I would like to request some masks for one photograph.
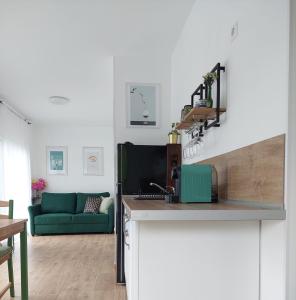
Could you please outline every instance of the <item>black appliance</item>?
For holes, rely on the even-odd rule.
[[[159,194],[159,190],[155,187],[150,185],[150,182],[154,182],[162,186],[166,186],[166,182],[167,146],[161,146],[134,145],[130,143],[118,144],[118,182],[122,184],[122,194],[127,195],[157,194]]]
[[[117,144],[117,154],[118,158],[117,165],[117,188],[116,211],[116,239],[117,243],[116,248],[117,252],[116,256],[117,264],[117,283],[125,284],[124,265],[124,241],[123,224],[124,220],[123,211],[122,195],[140,195],[144,198],[147,197],[150,199],[159,198],[160,190],[149,183],[153,182],[163,187],[167,185],[166,181],[167,175],[167,146],[134,145],[130,143]]]

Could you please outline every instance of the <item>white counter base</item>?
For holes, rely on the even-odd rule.
[[[128,235],[125,240],[130,245],[125,247],[125,266],[128,296],[128,300],[255,300],[259,300],[260,288],[260,282],[265,285],[269,282],[268,277],[260,275],[260,247],[261,243],[260,228],[262,221],[271,220],[280,220],[272,224],[280,223],[285,219],[286,211],[281,207],[276,207],[272,205],[262,206],[261,204],[233,201],[218,203],[167,204],[162,200],[136,200],[132,197],[124,196],[125,216],[128,220],[127,225]]]
[[[129,221],[127,227],[129,234],[127,240],[125,265],[128,295],[128,300],[200,300],[258,300],[259,290],[259,221],[218,221],[214,222],[210,221],[161,221],[147,222]]]

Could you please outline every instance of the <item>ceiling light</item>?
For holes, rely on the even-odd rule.
[[[65,97],[59,96],[52,96],[50,97],[49,98],[49,102],[53,104],[59,105],[63,105],[66,104],[71,100]]]

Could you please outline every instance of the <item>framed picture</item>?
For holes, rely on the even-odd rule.
[[[83,174],[86,175],[99,176],[103,176],[104,174],[104,148],[102,147],[83,147]]]
[[[58,146],[51,146],[47,147],[47,168],[48,174],[53,175],[67,175],[68,162],[68,158],[67,147],[63,146],[64,147]]]
[[[159,108],[160,88],[160,84],[138,83],[127,83],[126,86],[127,110],[127,127],[144,127],[148,128],[155,127],[155,128],[159,127],[159,114],[160,116]]]

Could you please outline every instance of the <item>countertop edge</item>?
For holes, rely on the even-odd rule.
[[[142,210],[130,209],[130,208],[123,198],[123,203],[126,208],[126,212],[130,220],[135,221],[253,221],[276,220],[286,220],[286,213],[285,209],[274,209],[276,208],[266,209],[267,208],[262,209],[255,207],[249,210],[247,209],[239,209],[217,210],[213,209],[197,210],[164,210]]]
[[[218,211],[216,210],[184,211],[169,211],[161,210],[163,211],[147,210],[148,211],[131,210],[129,214],[131,220],[136,221],[243,221],[278,220],[285,220],[286,214],[284,210],[243,210],[245,211],[237,210],[222,210]]]

